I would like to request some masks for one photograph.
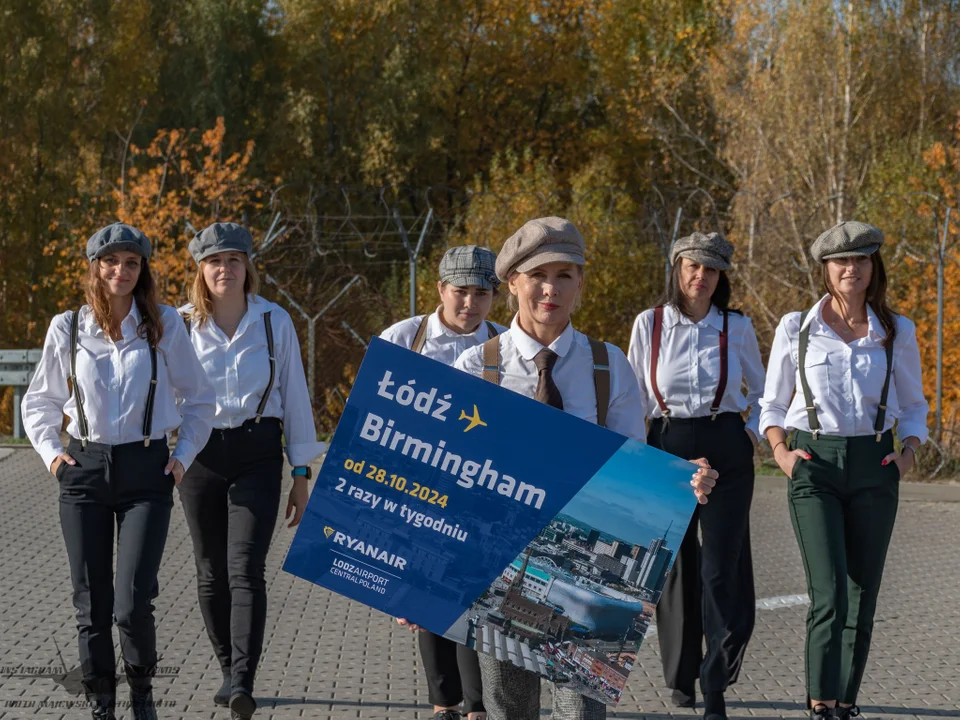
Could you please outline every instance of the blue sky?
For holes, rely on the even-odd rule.
[[[692,473],[687,462],[631,440],[625,443],[571,501],[561,512],[630,543],[648,546],[653,539],[660,536],[672,520],[673,524],[667,539],[667,546],[676,551],[685,532],[695,505],[693,489],[689,483]]]

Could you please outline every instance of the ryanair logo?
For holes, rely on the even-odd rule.
[[[345,547],[357,554],[369,557],[388,566],[401,570],[405,569],[407,563],[406,559],[359,540],[353,538],[326,525],[323,532],[328,539],[332,536],[332,542]]]

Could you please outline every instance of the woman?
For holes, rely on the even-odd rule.
[[[813,259],[822,265],[822,278],[827,294],[808,310],[788,314],[780,321],[771,351],[759,425],[773,449],[777,463],[790,480],[788,494],[790,514],[803,559],[811,604],[807,617],[805,673],[811,718],[849,718],[859,714],[856,703],[870,645],[873,621],[885,558],[897,511],[899,479],[913,466],[916,450],[927,438],[926,418],[929,408],[922,391],[920,359],[914,323],[890,310],[886,302],[886,273],[879,250],[885,237],[876,227],[850,220],[825,231],[812,246]],[[896,450],[892,427],[897,421],[900,451]]]
[[[285,513],[290,528],[300,523],[308,498],[309,463],[325,449],[318,441],[295,328],[287,311],[257,295],[259,281],[250,259],[253,239],[244,227],[231,223],[215,223],[196,235],[188,247],[199,267],[191,289],[191,304],[181,308],[188,325],[193,349],[217,395],[213,434],[178,487],[194,548],[199,602],[206,629],[223,674],[223,684],[214,696],[214,703],[231,708],[232,717],[247,720],[257,709],[252,690],[262,648],[267,606],[265,562],[278,514],[282,484],[284,438],[293,481]]]
[[[506,241],[495,266],[498,278],[509,285],[511,307],[516,314],[508,331],[482,345],[468,350],[458,359],[454,367],[499,383],[505,387],[643,442],[645,408],[626,356],[613,345],[597,342],[574,330],[570,320],[582,290],[585,241],[573,224],[561,218],[550,217],[530,221]],[[537,720],[540,716],[540,676],[488,655],[480,655],[486,709],[492,720]],[[605,704],[563,688],[554,687],[554,720],[595,720],[605,718]],[[691,482],[700,501],[705,503],[717,473],[704,467],[695,474]]]
[[[755,597],[748,517],[754,488],[753,452],[758,438],[759,408],[757,401],[763,391],[764,370],[755,333],[749,319],[728,307],[731,293],[727,270],[735,247],[717,233],[697,234],[676,241],[671,253],[672,271],[664,303],[639,315],[634,323],[628,355],[652,418],[647,443],[681,457],[705,457],[720,476],[707,505],[696,509],[657,607],[658,638],[666,683],[672,689],[675,706],[694,707],[695,679],[700,678],[706,720],[726,720],[724,692],[736,679],[753,628]],[[753,407],[746,422],[741,414]]]
[[[149,262],[151,246],[147,236],[131,226],[115,223],[92,234],[85,248],[90,263],[84,283],[87,304],[76,311],[55,315],[46,336],[41,360],[22,404],[25,431],[60,486],[60,520],[70,566],[77,615],[82,682],[95,719],[115,718],[116,668],[112,631],[115,618],[133,714],[137,720],[156,719],[151,682],[157,661],[153,600],[159,595],[157,578],[169,525],[173,490],[209,436],[214,407],[213,392],[192,352],[181,320],[173,308],[157,304]],[[60,433],[64,413],[68,416],[69,447],[62,447]],[[178,442],[171,456],[165,438],[179,426]],[[116,544],[116,577],[112,574]]]
[[[449,365],[453,364],[463,351],[480,344],[504,331],[503,327],[486,320],[499,284],[495,271],[496,255],[490,250],[474,246],[451,247],[442,257],[439,268],[438,292],[441,304],[433,314],[404,319],[382,332],[381,338]],[[413,625],[399,618],[397,622],[419,632],[419,648],[427,680],[429,699],[435,709],[431,720],[458,720],[464,715],[470,720],[485,720],[480,672],[476,651]]]

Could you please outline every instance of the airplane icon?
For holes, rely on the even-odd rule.
[[[479,425],[486,427],[487,423],[481,420],[477,406],[473,404],[473,415],[471,416],[467,415],[465,411],[461,409],[460,420],[468,419],[469,423],[463,432],[467,432]]]

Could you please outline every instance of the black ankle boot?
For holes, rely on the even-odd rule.
[[[860,714],[860,708],[855,705],[848,707],[842,707],[838,706],[836,709],[836,717],[842,720],[848,720],[853,718],[857,718]]]
[[[728,720],[726,713],[724,696],[723,692],[717,691],[703,692],[704,708],[704,720]]]
[[[152,693],[152,681],[155,671],[155,666],[139,666],[125,665],[126,675],[130,690],[131,713],[133,720],[157,720],[157,715]]]
[[[694,708],[696,703],[696,697],[694,688],[677,689],[672,689],[671,700],[672,704],[676,707],[689,708]]]
[[[84,688],[86,699],[90,706],[93,720],[116,720],[115,712],[116,692],[116,677],[100,678],[89,680],[84,680],[82,684]]]
[[[256,709],[257,705],[252,695],[245,691],[240,691],[232,693],[229,704],[232,720],[250,720]]]
[[[228,668],[222,670],[223,678],[223,682],[220,688],[214,696],[214,703],[219,706],[224,707],[228,707],[230,702],[232,682],[231,670]]]
[[[837,713],[837,708],[829,708],[822,704],[818,704],[810,709],[810,720],[835,720],[840,717]]]

